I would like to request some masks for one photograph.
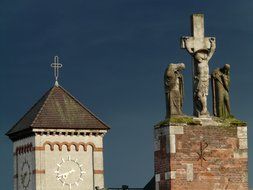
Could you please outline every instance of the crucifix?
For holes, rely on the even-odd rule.
[[[59,58],[60,57],[56,56],[54,57],[54,61],[51,65],[52,68],[54,68],[55,84],[55,86],[56,86],[60,85],[58,84],[59,70],[63,65],[60,63],[59,62]]]
[[[193,112],[194,116],[201,117],[208,117],[209,113],[207,109],[207,100],[209,85],[209,67],[208,63],[215,51],[216,47],[216,42],[214,37],[204,37],[204,14],[193,14],[191,18],[192,23],[192,36],[188,37],[185,36],[181,38],[181,48],[186,49],[193,58],[193,108]]]

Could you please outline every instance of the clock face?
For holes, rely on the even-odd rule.
[[[21,183],[23,187],[23,189],[26,189],[24,190],[28,189],[31,179],[31,168],[27,160],[25,158],[25,160],[22,165],[21,170],[21,176],[20,174]]]
[[[60,163],[57,164],[57,168],[55,172],[56,176],[56,179],[61,182],[63,186],[69,186],[69,189],[71,189],[74,187],[79,186],[79,184],[82,180],[83,182],[83,177],[84,173],[85,173],[83,169],[83,165],[79,163],[77,159],[74,159],[69,156],[66,159],[62,158]]]

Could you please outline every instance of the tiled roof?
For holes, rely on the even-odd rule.
[[[10,136],[14,134],[34,128],[39,129],[88,129],[107,130],[110,128],[99,119],[70,94],[66,90],[59,86],[54,86],[42,96],[42,97],[8,132],[7,135]]]

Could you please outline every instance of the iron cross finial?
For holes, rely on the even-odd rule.
[[[58,84],[59,70],[63,65],[59,62],[59,58],[60,57],[56,56],[54,57],[54,61],[51,65],[52,68],[54,68],[55,84],[55,86],[56,86],[60,85]]]

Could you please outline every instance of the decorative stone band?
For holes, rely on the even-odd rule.
[[[68,129],[68,131],[67,131],[63,129],[33,129],[33,130],[35,133],[35,135],[39,135],[40,136],[44,135],[49,136],[68,136],[66,135],[73,136],[102,136],[102,137],[106,134],[107,130],[75,130]]]
[[[94,143],[90,142],[86,143],[80,142],[79,143],[75,142],[62,142],[54,141],[56,142],[47,141],[42,145],[44,146],[37,146],[33,147],[32,143],[29,143],[25,145],[22,145],[16,148],[16,150],[14,154],[15,155],[25,154],[29,152],[36,151],[45,151],[45,146],[48,145],[50,146],[50,150],[53,151],[54,151],[55,147],[55,145],[57,146],[59,151],[62,151],[63,146],[66,146],[67,150],[68,152],[69,150],[70,152],[72,144],[74,146],[76,151],[79,151],[81,146],[85,152],[86,150],[87,152],[87,146],[91,146],[94,152],[102,152],[103,150],[103,148],[101,147],[96,147]]]
[[[94,174],[104,174],[104,170],[94,170]]]
[[[45,151],[45,147],[43,147],[45,146],[41,147],[37,146],[39,147],[33,147],[33,151]]]
[[[45,174],[45,170],[33,170],[33,174]]]
[[[50,146],[50,150],[53,151],[55,147],[56,144],[60,152],[61,150],[62,152],[62,147],[65,146],[67,147],[67,151],[70,151],[71,149],[72,144],[74,146],[76,151],[79,151],[81,146],[82,148],[83,146],[83,150],[86,151],[87,151],[87,146],[91,146],[96,153],[96,151],[100,152],[104,150],[103,149],[102,147],[96,147],[94,143],[90,142],[86,143],[82,142],[76,143],[78,142],[60,142],[56,141],[54,142],[46,141],[43,145],[44,150],[45,150],[45,146],[48,145]]]
[[[34,170],[33,169],[32,174],[45,174],[45,170]],[[12,177],[14,178],[18,178],[18,174],[16,174]]]
[[[17,147],[15,153],[14,152],[15,155],[28,153],[29,152],[33,151],[33,147],[32,143],[28,143],[24,145],[22,145]]]

